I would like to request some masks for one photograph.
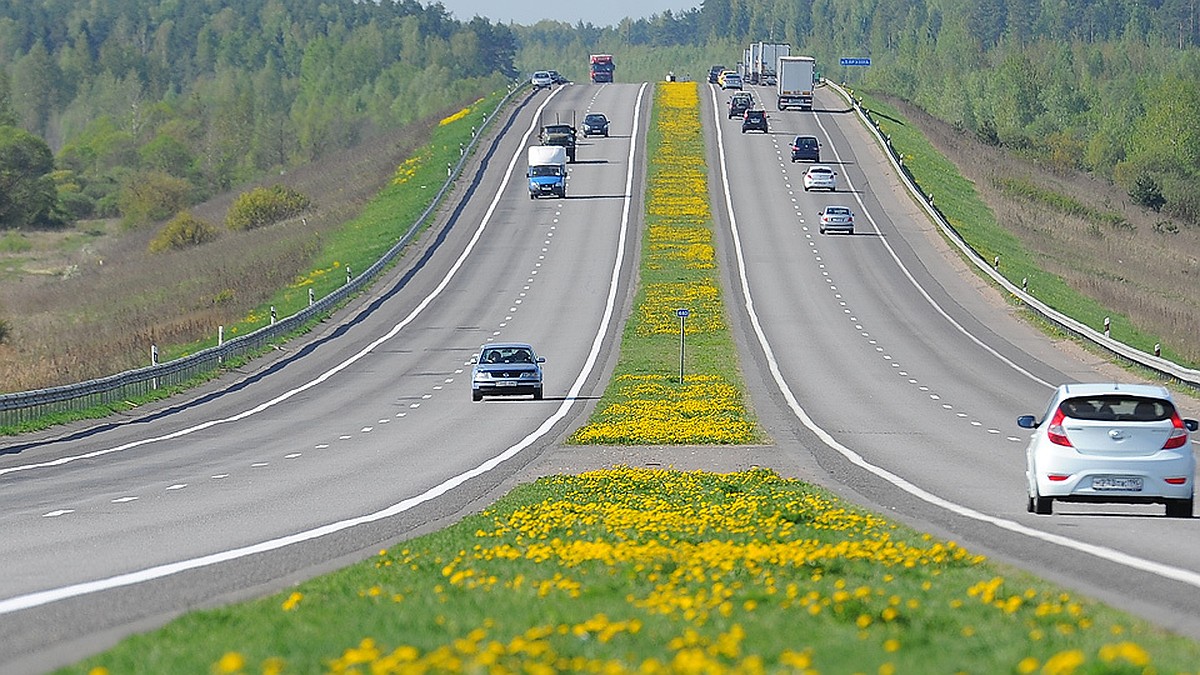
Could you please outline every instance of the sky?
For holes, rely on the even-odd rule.
[[[543,19],[550,19],[574,24],[580,21],[598,26],[616,25],[624,18],[645,18],[669,10],[676,12],[699,7],[702,0],[594,0],[582,2],[575,0],[560,0],[548,2],[539,2],[527,0],[440,0],[445,9],[458,20],[466,22],[478,15],[490,19],[495,22],[531,25]],[[429,0],[421,4],[429,5],[437,0]]]

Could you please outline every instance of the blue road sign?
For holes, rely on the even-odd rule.
[[[868,57],[842,57],[840,60],[840,65],[845,66],[871,66],[871,59]]]

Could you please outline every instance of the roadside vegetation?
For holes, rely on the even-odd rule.
[[[654,444],[750,444],[764,440],[746,404],[735,348],[729,328],[716,265],[697,84],[692,82],[660,82],[656,87],[647,145],[646,215],[639,284],[632,313],[625,324],[618,363],[613,378],[588,423],[574,432],[569,441],[584,444],[631,445]],[[686,318],[677,316],[680,309],[689,310]]]
[[[976,555],[954,544],[906,529],[807,484],[758,469],[723,475],[620,467],[577,475],[548,477],[518,488],[489,508],[445,530],[396,545],[361,563],[251,603],[189,614],[154,632],[126,639],[115,648],[60,672],[93,675],[172,673],[661,673],[1149,673],[1195,673],[1200,645]]]

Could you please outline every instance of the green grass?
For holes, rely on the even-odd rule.
[[[260,600],[216,610],[193,612],[152,633],[127,639],[110,651],[60,671],[64,673],[146,673],[637,672],[1014,673],[1018,672],[1163,673],[1193,671],[1200,660],[1200,644],[1165,633],[1142,621],[856,508],[811,485],[759,469],[730,474],[618,468],[572,476],[548,477],[518,488],[485,511],[437,533],[406,542],[361,563]]]
[[[892,144],[903,157],[905,165],[925,193],[933,195],[936,206],[967,243],[989,262],[999,257],[1001,274],[1019,288],[1026,279],[1031,294],[1054,309],[1101,332],[1106,317],[1111,318],[1111,336],[1143,352],[1152,353],[1155,344],[1162,342],[1160,338],[1142,331],[1125,315],[1115,312],[1072,288],[1059,276],[1047,273],[1040,268],[1034,254],[1024,248],[1019,240],[1000,225],[971,182],[964,178],[952,163],[938,152],[912,123],[908,122],[897,109],[867,92],[854,91],[854,97],[862,99],[862,105],[875,113],[881,131],[891,137]],[[1164,343],[1163,357],[1179,362],[1186,362],[1179,353]],[[1111,220],[1112,214],[1098,214],[1101,219]],[[1040,199],[1063,201],[1041,194]]]
[[[1114,212],[1097,210],[1069,196],[1044,188],[1027,179],[1019,178],[1002,178],[995,181],[997,187],[1009,195],[1020,197],[1030,202],[1047,207],[1062,214],[1073,216],[1083,219],[1094,225],[1101,225],[1116,229],[1132,230],[1133,226],[1121,215]]]

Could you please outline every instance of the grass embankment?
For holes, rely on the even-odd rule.
[[[1196,672],[1200,645],[1041,581],[846,504],[823,490],[761,469],[728,474],[619,468],[548,478],[518,488],[488,509],[442,531],[398,545],[366,561],[259,601],[192,614],[63,671],[70,673],[403,673],[442,672],[535,673],[572,672],[617,673],[1149,673]],[[688,154],[698,102],[693,87],[662,86],[656,104],[642,291],[623,343],[621,368],[593,423],[580,432],[635,442],[729,442],[718,421],[754,435],[747,414],[730,402],[709,407],[686,392],[738,381],[714,286],[707,209],[691,197],[704,194],[705,181]],[[700,314],[684,386],[672,384],[674,308],[687,305]]]
[[[1001,225],[972,182],[963,176],[955,164],[937,151],[917,126],[908,121],[899,110],[869,93],[855,91],[853,95],[872,111],[881,131],[891,137],[892,144],[903,157],[905,165],[925,192],[934,196],[936,206],[959,233],[987,262],[1000,258],[999,271],[1018,288],[1027,281],[1030,293],[1053,308],[1099,331],[1103,330],[1105,317],[1111,318],[1111,336],[1144,352],[1152,353],[1156,344],[1161,344],[1163,357],[1187,364],[1186,346],[1171,344],[1161,337],[1146,332],[1118,308],[1111,307],[1079,291],[1061,276],[1045,271],[1046,254],[1030,250],[1018,237]],[[1098,240],[1113,231],[1136,237],[1133,227],[1118,213],[1085,205],[1073,198],[1034,184],[1024,176],[995,179],[998,191],[1028,202],[1041,211],[1042,220],[1053,222],[1064,215],[1086,222],[1087,235]],[[1121,262],[1114,259],[1090,260],[1082,242],[1073,264],[1096,267],[1077,269],[1079,277],[1122,275]],[[1148,306],[1159,302],[1145,289],[1128,288],[1128,292]]]
[[[727,475],[626,468],[544,479],[517,489],[485,511],[443,531],[396,546],[370,560],[271,597],[231,608],[192,613],[156,632],[126,640],[117,648],[64,671],[76,673],[401,673],[444,672],[531,673],[573,672],[626,673],[806,672],[811,673],[1195,673],[1200,646],[1021,574],[999,571],[982,558],[852,507],[811,486],[760,469]]]

